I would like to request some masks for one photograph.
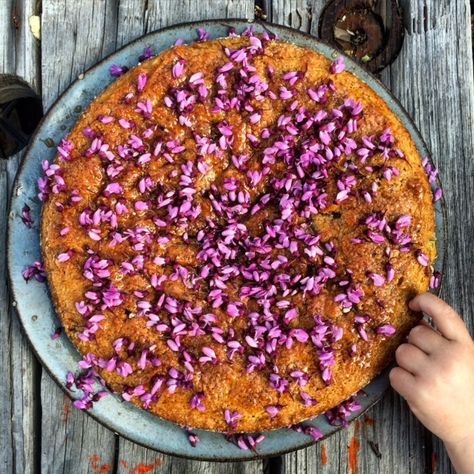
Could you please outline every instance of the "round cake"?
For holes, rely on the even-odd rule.
[[[90,104],[67,138],[60,143],[55,164],[43,162],[45,177],[40,180],[40,198],[45,201],[42,218],[42,248],[50,289],[65,331],[83,356],[81,367],[95,369],[113,391],[149,412],[182,425],[230,433],[259,431],[289,426],[333,408],[367,385],[391,360],[395,349],[419,319],[406,305],[413,296],[428,289],[436,252],[433,195],[419,154],[407,130],[375,91],[347,70],[341,57],[333,62],[313,51],[270,38],[253,34],[175,46],[122,75]]]

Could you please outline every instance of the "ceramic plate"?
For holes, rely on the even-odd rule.
[[[9,215],[8,260],[11,287],[15,305],[27,336],[37,356],[56,382],[73,398],[79,398],[80,392],[71,392],[64,386],[67,371],[76,371],[80,355],[64,333],[54,341],[51,336],[60,323],[53,307],[47,285],[32,280],[26,283],[21,272],[34,261],[41,259],[39,233],[41,204],[37,197],[37,180],[41,174],[41,160],[54,160],[56,149],[50,145],[52,141],[56,144],[71,130],[81,113],[113,80],[108,71],[112,63],[134,67],[145,47],[150,46],[158,53],[172,46],[179,37],[190,43],[197,39],[196,29],[201,26],[211,33],[212,38],[226,36],[231,25],[240,33],[251,24],[243,20],[218,20],[177,25],[152,33],[133,42],[96,65],[69,87],[47,113],[33,138],[17,176],[11,201],[11,211]],[[168,454],[203,460],[247,460],[280,454],[308,446],[313,442],[310,437],[289,429],[282,429],[264,433],[266,438],[258,447],[256,452],[242,450],[225,440],[222,434],[199,430],[195,430],[201,441],[194,449],[189,443],[186,434],[178,425],[159,418],[124,401],[118,395],[111,395],[96,403],[89,413],[102,424],[132,441]],[[401,120],[410,133],[421,155],[430,155],[418,131],[399,103],[381,83],[351,60],[346,59],[347,69],[371,86]],[[282,39],[314,50],[332,59],[340,55],[334,49],[318,41],[313,37],[286,27],[259,22],[252,24],[257,32],[269,31],[275,33]],[[365,388],[360,400],[362,409],[354,418],[378,401],[389,384],[387,369]],[[441,269],[445,254],[444,203],[439,200],[436,206],[438,249],[437,271]],[[306,423],[318,428],[327,436],[340,429],[329,424],[324,416],[319,416]],[[20,218],[24,204],[30,206],[34,224],[32,229],[27,229]]]

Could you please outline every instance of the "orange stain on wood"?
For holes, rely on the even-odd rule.
[[[361,425],[361,424],[360,420],[355,420],[354,425],[354,436],[358,437],[360,429]]]
[[[90,456],[90,465],[93,470],[99,469],[98,468],[98,464],[100,461],[100,456],[96,454]]]
[[[358,453],[360,449],[360,443],[359,438],[354,436],[351,440],[349,447],[349,467],[352,474],[357,474],[358,470]]]
[[[432,455],[431,461],[432,467],[432,472],[433,474],[435,473],[437,469],[438,459],[437,453],[433,452]]]
[[[360,423],[358,419],[355,422],[355,428],[354,435],[351,440],[349,446],[348,461],[350,470],[352,474],[357,474],[358,470],[358,454],[360,450],[360,441],[358,435],[360,427]]]
[[[155,472],[155,468],[160,467],[162,463],[162,459],[156,459],[153,463],[149,464],[140,463],[134,466],[130,466],[130,474],[151,474]],[[93,472],[99,474],[107,474],[112,471],[112,466],[109,464],[101,464],[101,459],[98,454],[90,455],[90,467]],[[129,467],[129,462],[123,459],[119,461],[123,468],[128,469]]]
[[[327,465],[328,461],[327,449],[325,445],[321,445],[321,461],[322,465]]]
[[[162,463],[161,459],[156,459],[154,463],[150,464],[145,464],[141,463],[134,466],[131,471],[130,469],[130,474],[147,474],[153,472],[156,467],[160,467]]]
[[[112,466],[109,464],[100,464],[101,460],[100,456],[96,454],[90,456],[90,466],[93,472],[100,474],[107,474],[112,470]]]
[[[69,400],[65,400],[63,406],[63,412],[62,421],[65,423],[67,423],[71,412],[71,405]]]
[[[370,425],[368,426],[373,426],[375,423],[375,419],[374,419],[367,415],[364,415],[364,420],[365,424]]]
[[[375,419],[367,415],[364,415],[363,430],[363,432],[366,439],[368,436],[368,427],[370,426],[374,426],[375,424]]]

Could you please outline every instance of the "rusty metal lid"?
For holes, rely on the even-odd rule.
[[[393,62],[400,52],[404,40],[403,12],[397,0],[330,0],[322,12],[319,23],[319,35],[321,39],[344,52],[358,61],[371,72],[378,73]]]

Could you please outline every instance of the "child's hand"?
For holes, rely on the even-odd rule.
[[[410,307],[416,311],[423,311],[431,317],[439,333],[424,323],[413,328],[408,337],[408,343],[403,344],[396,350],[396,360],[399,366],[390,371],[390,381],[394,389],[404,398],[415,415],[426,427],[444,441],[456,466],[455,457],[465,458],[464,454],[470,451],[469,458],[474,450],[474,343],[463,321],[452,308],[436,296],[427,293],[418,296],[410,302]],[[461,463],[458,472],[474,472],[473,464],[469,468],[473,471],[464,471]]]

